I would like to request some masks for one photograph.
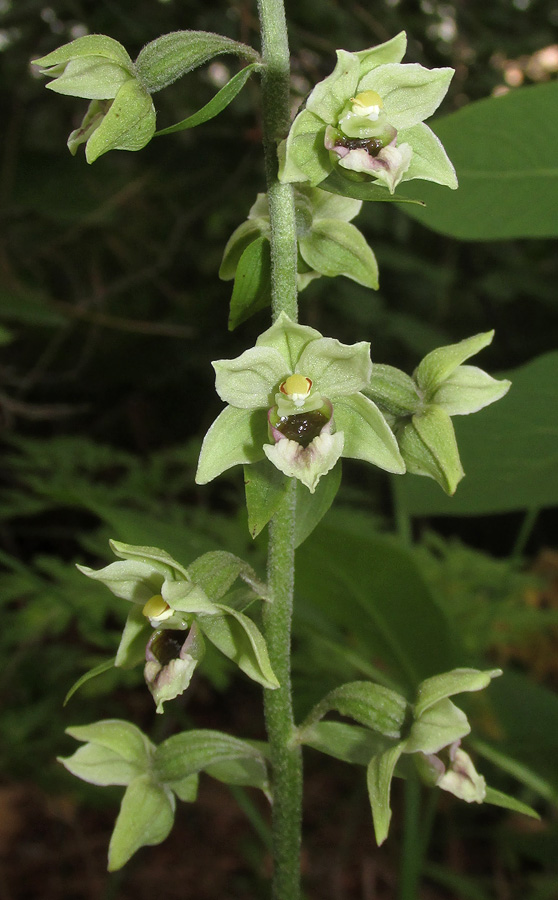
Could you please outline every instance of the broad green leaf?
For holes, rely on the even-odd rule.
[[[359,724],[363,725],[389,738],[399,738],[408,707],[406,700],[399,694],[381,685],[363,681],[356,681],[341,686],[328,693],[325,698],[316,705],[302,726],[303,730],[317,722],[332,710],[353,719]]]
[[[112,658],[105,661],[83,674],[72,686],[66,695],[63,706],[65,706],[71,698],[85,683],[109,670],[115,666],[116,658]]]
[[[224,615],[220,616],[199,616],[197,620],[200,628],[210,641],[252,679],[269,689],[280,687],[271,667],[265,641],[260,631],[251,619],[234,609],[218,604]]]
[[[394,484],[397,501],[409,515],[477,515],[558,506],[558,468],[556,464],[558,429],[553,411],[558,408],[558,352],[540,357],[508,374],[513,383],[510,393],[492,407],[470,416],[453,420],[461,458],[466,475],[454,497],[448,498],[427,479],[411,478],[397,479]]]
[[[171,84],[183,75],[204,64],[218,55],[229,53],[254,61],[259,61],[259,54],[250,47],[218,34],[201,31],[176,31],[162,36],[149,43],[142,49],[135,62],[137,73],[142,82],[151,93],[158,91]]]
[[[288,478],[266,459],[244,468],[244,477],[248,518],[248,527],[252,538],[256,537],[265,527],[277,511],[286,493],[289,483]],[[309,497],[313,498],[316,495],[311,495],[306,491]],[[320,485],[316,493],[320,490]]]
[[[377,845],[381,845],[387,837],[391,818],[390,797],[391,782],[397,762],[405,748],[405,742],[399,742],[398,744],[373,757],[368,766],[367,773],[367,783]]]
[[[318,485],[312,494],[297,479],[296,488],[296,512],[295,535],[295,548],[299,547],[313,531],[330,508],[340,487],[342,470],[341,462],[340,460],[327,475],[321,478]]]
[[[221,264],[219,271],[219,277],[223,280],[233,280],[241,257],[248,246],[255,240],[263,235],[262,224],[262,219],[248,219],[240,224],[235,230],[229,239],[225,247]],[[268,230],[270,226],[266,223]]]
[[[500,669],[482,671],[470,668],[460,668],[434,676],[422,682],[417,692],[417,699],[414,705],[415,716],[420,717],[424,711],[439,701],[460,693],[482,690],[488,686],[493,678],[503,674]]]
[[[174,819],[174,798],[171,793],[154,782],[151,776],[146,774],[139,777],[130,783],[123,798],[120,810],[111,839],[109,847],[109,871],[115,871],[121,868],[141,846],[160,844],[171,831]]]
[[[387,188],[380,186],[374,181],[357,181],[343,175],[337,166],[319,185],[320,189],[336,194],[363,201],[396,202],[421,206],[425,205],[421,199],[399,196],[399,193],[392,195]]]
[[[315,221],[309,234],[299,238],[299,248],[303,259],[311,268],[322,275],[332,277],[343,275],[364,286],[374,289],[378,289],[378,268],[375,256],[361,232],[351,223],[332,219],[321,219]]]
[[[373,756],[385,750],[389,744],[380,734],[363,727],[340,722],[321,721],[304,729],[300,737],[302,743],[330,756],[348,763],[367,766]]]
[[[555,151],[558,140],[558,122],[554,113],[558,100],[558,81],[513,90],[503,96],[478,101],[432,123],[432,129],[441,140],[456,169],[460,188],[453,193],[436,184],[413,182],[398,187],[396,199],[422,199],[426,205],[424,209],[406,205],[403,211],[433,230],[465,240],[490,240],[523,237],[552,237],[558,235],[558,164]]]
[[[213,98],[203,107],[194,114],[174,125],[156,132],[155,136],[167,135],[197,126],[208,121],[217,115],[228,106],[241,90],[252,73],[262,67],[258,63],[252,63],[244,68],[225,84]]]
[[[255,313],[269,305],[271,300],[271,268],[269,239],[260,237],[248,244],[241,256],[236,270],[233,291],[230,302],[229,329],[233,330],[240,324],[249,318]]]
[[[496,806],[514,811],[528,816],[535,819],[540,820],[540,815],[530,806],[505,793],[493,788],[487,787],[486,792],[485,802]]]
[[[173,788],[175,782],[181,782],[186,778],[205,770],[207,767],[214,766],[234,760],[250,759],[262,762],[262,754],[252,744],[221,732],[206,729],[187,731],[174,735],[163,742],[156,750],[154,761],[154,770],[158,779]]]

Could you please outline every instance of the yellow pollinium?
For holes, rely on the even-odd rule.
[[[351,100],[353,107],[353,112],[363,115],[367,115],[370,110],[376,108],[381,109],[383,106],[383,102],[379,94],[372,90],[359,93]]]
[[[148,618],[159,618],[171,609],[163,599],[161,595],[155,595],[149,599],[144,606],[142,611],[144,616]]]
[[[290,396],[297,395],[307,396],[311,390],[312,384],[311,379],[299,374],[290,375],[281,386],[280,390],[285,394]]]

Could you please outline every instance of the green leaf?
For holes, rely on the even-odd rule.
[[[254,622],[243,614],[232,608],[217,604],[225,615],[221,616],[199,616],[197,621],[203,632],[212,643],[252,679],[269,689],[280,687],[271,667],[265,640]]]
[[[236,269],[233,291],[230,303],[229,330],[233,330],[240,324],[262,309],[266,308],[271,303],[271,268],[269,239],[262,236],[249,243],[241,256]]]
[[[128,787],[122,801],[120,810],[111,839],[109,847],[109,871],[115,871],[121,868],[141,846],[160,844],[172,830],[175,804],[172,794],[153,781],[150,775],[145,774],[132,781]]]
[[[374,181],[361,181],[353,180],[342,174],[338,167],[335,167],[325,179],[320,182],[319,186],[321,190],[363,201],[396,202],[421,206],[425,206],[424,202],[420,199],[390,194],[388,189],[379,185]]]
[[[448,116],[436,120],[432,127],[442,142],[457,171],[459,190],[450,194],[444,188],[434,184],[406,185],[398,187],[398,194],[407,199],[421,198],[427,203],[424,209],[405,206],[405,212],[433,230],[465,240],[490,240],[523,237],[555,237],[558,233],[558,166],[555,149],[558,139],[558,122],[554,114],[558,100],[558,81],[512,90],[503,96],[477,101]]]
[[[253,72],[262,69],[258,63],[252,63],[244,68],[228,81],[210,101],[194,114],[174,125],[157,131],[154,136],[167,135],[198,126],[208,121],[217,115],[228,106],[241,90]]]
[[[88,671],[78,678],[67,693],[63,704],[65,707],[73,695],[86,683],[90,680],[100,675],[114,667],[116,658],[112,658],[101,663]]]
[[[556,464],[556,450],[558,431],[552,411],[558,408],[558,353],[554,352],[540,357],[508,374],[514,384],[508,395],[494,406],[471,417],[455,419],[454,424],[463,465],[467,475],[455,496],[449,500],[425,479],[399,479],[394,486],[398,501],[409,515],[478,515],[525,509],[545,508],[558,505],[558,468]]]
[[[218,34],[201,31],[176,31],[162,36],[149,43],[142,49],[135,62],[137,74],[146,88],[152,93],[158,91],[171,84],[183,75],[204,64],[218,55],[225,53],[231,53],[253,61],[259,61],[259,54],[250,47]]]
[[[330,277],[343,275],[364,286],[374,289],[378,289],[378,268],[375,256],[361,232],[351,223],[333,219],[321,219],[315,221],[309,234],[299,239],[299,248],[304,261],[313,269],[323,275]]]
[[[248,521],[248,527],[252,538],[256,537],[268,523],[278,510],[284,497],[289,484],[288,478],[266,459],[244,468],[244,475]],[[310,497],[314,497],[307,490],[305,493]]]
[[[296,512],[295,535],[295,548],[299,547],[313,531],[330,508],[337,494],[341,483],[342,468],[340,460],[327,475],[321,478],[315,490],[312,494],[297,479],[296,490]]]
[[[321,721],[304,729],[300,736],[301,743],[342,761],[354,764],[367,766],[371,758],[376,754],[386,749],[387,741],[378,733],[363,727],[340,722]]]
[[[235,229],[225,247],[221,264],[219,271],[219,277],[223,280],[231,280],[234,278],[238,265],[243,253],[250,244],[264,234],[261,219],[248,219]],[[267,222],[265,231],[269,231],[269,226]]]
[[[417,690],[417,699],[414,705],[415,716],[419,717],[430,707],[437,703],[438,701],[463,692],[479,691],[487,687],[492,679],[502,674],[502,670],[498,669],[483,671],[470,668],[458,668],[448,672],[434,676],[422,682]]]
[[[235,760],[253,760],[264,765],[262,754],[256,747],[247,742],[221,732],[206,729],[186,731],[172,736],[159,745],[156,751],[154,761],[154,771],[158,779],[168,785],[174,790],[174,784],[211,767]]]
[[[359,724],[363,725],[389,738],[399,738],[408,708],[407,700],[399,694],[381,685],[365,681],[358,681],[345,684],[328,693],[325,698],[316,705],[301,727],[303,731],[317,722],[329,712],[334,711],[353,719]]]
[[[390,797],[391,782],[397,762],[405,748],[405,742],[400,742],[393,747],[373,757],[368,766],[367,773],[367,784],[373,819],[376,841],[379,847],[387,837],[391,818]]]
[[[487,787],[486,792],[485,802],[496,806],[514,811],[528,816],[535,819],[540,820],[540,815],[530,806],[505,793],[493,788]]]

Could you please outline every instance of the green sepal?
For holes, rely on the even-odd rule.
[[[262,309],[270,305],[271,301],[271,262],[269,241],[265,236],[260,236],[249,242],[239,258],[234,277],[234,284],[230,304],[230,310],[228,324],[229,330],[233,330],[240,324]]]
[[[59,94],[93,100],[105,100],[114,99],[124,84],[134,78],[129,69],[104,57],[87,56],[71,59],[64,68],[64,72],[46,85],[47,89]],[[42,73],[47,75],[54,74],[47,71]]]
[[[110,539],[109,544],[115,555],[125,560],[134,560],[147,564],[166,578],[177,579],[188,578],[188,570],[178,562],[169,554],[165,551],[159,548],[149,546],[133,545]]]
[[[237,227],[229,239],[225,247],[221,264],[219,271],[219,278],[225,281],[233,279],[237,270],[241,257],[249,245],[259,238],[269,233],[269,223],[260,218],[248,218]]]
[[[232,608],[219,603],[223,616],[199,616],[197,622],[207,639],[238,666],[246,675],[266,688],[275,689],[280,686],[272,669],[264,637],[251,619]]]
[[[208,103],[195,113],[175,125],[156,131],[155,136],[167,135],[192,128],[205,123],[216,116],[227,107],[242,89],[253,72],[260,70],[261,66],[257,63],[250,63],[229,80]]]
[[[501,669],[494,669],[482,671],[470,668],[457,668],[448,672],[433,676],[423,681],[417,689],[417,698],[414,705],[414,713],[417,718],[421,717],[425,711],[441,700],[465,692],[472,692],[482,690],[488,686],[492,679],[503,674]]]
[[[236,465],[254,463],[264,458],[263,443],[268,439],[266,414],[261,410],[254,411],[227,406],[211,426],[203,441],[195,481],[199,484],[206,484],[226,470]]]
[[[65,696],[63,706],[66,706],[71,698],[84,684],[114,667],[116,658],[111,658],[111,659],[104,661],[86,672],[76,680]]]
[[[113,61],[133,72],[133,63],[124,47],[117,40],[105,35],[94,34],[82,36],[71,42],[60,47],[43,57],[33,60],[32,64],[40,67],[42,74],[50,75],[49,70],[56,69],[72,59],[89,56],[105,58]]]
[[[273,404],[274,393],[289,373],[288,365],[279,352],[256,345],[245,351],[238,358],[216,360],[212,364],[216,374],[216,390],[222,400],[237,408],[248,410],[259,408],[266,409]]]
[[[374,90],[380,95],[383,101],[383,111],[388,122],[399,131],[409,129],[432,115],[438,107],[445,96],[454,73],[453,69],[448,67],[427,69],[419,64],[397,64],[389,63],[375,67],[361,79],[358,86],[359,92]]]
[[[495,379],[479,368],[467,365],[461,365],[446,379],[433,395],[432,402],[441,408],[449,415],[465,415],[476,412],[490,404],[502,398],[508,391],[511,386],[511,382],[505,379],[499,380]]]
[[[144,734],[135,726],[123,720],[104,720],[90,725],[69,727],[65,732],[77,740],[85,742],[71,757],[58,759],[69,771],[84,781],[101,786],[114,785],[126,785],[149,768],[151,756],[154,747]]]
[[[380,411],[373,402],[360,393],[338,399],[334,407],[334,419],[337,430],[343,431],[345,438],[343,453],[345,457],[365,460],[387,471],[399,474],[405,473],[405,463],[398,447],[397,440]]]
[[[440,140],[428,126],[421,122],[408,129],[401,130],[398,134],[398,143],[409,143],[412,147],[413,152],[409,167],[403,178],[404,182],[414,179],[419,179],[433,182],[457,190],[458,182],[454,167],[449,158]]]
[[[316,750],[347,763],[366,766],[372,757],[388,748],[392,742],[384,738],[377,732],[372,732],[367,728],[342,722],[328,721],[320,721],[299,731],[299,742]]]
[[[416,369],[413,376],[419,388],[430,399],[446,380],[465,360],[478,353],[492,342],[494,330],[479,334],[463,340],[458,343],[438,348],[427,354]]]
[[[367,769],[367,783],[376,840],[378,847],[384,842],[388,834],[391,817],[390,797],[391,783],[397,763],[405,748],[404,741],[372,757]]]
[[[377,66],[389,63],[400,63],[405,54],[407,46],[407,38],[406,34],[403,30],[393,38],[381,44],[371,48],[356,52],[354,55],[358,58],[360,69],[360,77],[362,78]]]
[[[131,559],[130,560],[114,562],[99,570],[94,570],[89,567],[77,564],[76,567],[80,572],[93,580],[100,581],[117,597],[130,601],[135,604],[143,605],[154,595],[159,593],[165,576],[157,571],[150,563]]]
[[[304,109],[295,119],[288,136],[278,147],[279,171],[279,180],[285,183],[298,182],[308,182],[313,186],[320,184],[332,170],[333,166],[329,153],[324,144],[325,128],[325,122],[308,109]]]
[[[422,400],[417,390],[416,384],[410,376],[395,367],[381,364],[373,364],[372,373],[369,384],[362,392],[378,405],[380,409],[394,416],[403,416],[412,414],[418,411],[422,405]]]
[[[244,469],[244,479],[249,532],[254,539],[265,527],[280,507],[288,487],[289,482],[288,478],[266,459]]]
[[[352,223],[331,219],[323,219],[315,222],[309,234],[299,239],[300,253],[307,264],[318,273],[330,277],[343,275],[364,286],[374,289],[378,289],[378,268],[375,256],[361,232]]]
[[[93,132],[86,143],[86,161],[91,163],[110,150],[120,150],[137,151],[143,148],[154,136],[156,125],[156,113],[151,97],[137,80],[131,79],[121,87],[98,127]]]
[[[444,410],[435,406],[430,406],[422,414],[413,416],[411,421],[397,431],[397,438],[400,450],[408,472],[415,474],[433,478],[448,495],[452,495],[464,474],[460,459],[453,425],[450,418]]]
[[[141,662],[145,662],[145,648],[151,634],[152,628],[147,618],[143,615],[142,608],[134,605],[128,614],[117,652],[114,665],[119,668],[129,669],[134,667]]]
[[[378,732],[386,738],[399,738],[409,707],[404,697],[389,688],[367,681],[357,681],[345,684],[331,691],[316,705],[300,728],[301,733],[316,723],[332,710],[344,716],[350,717],[359,724]]]
[[[141,846],[155,845],[161,843],[171,831],[174,819],[175,803],[174,797],[168,789],[159,785],[148,773],[135,778],[129,785],[124,795],[109,846],[108,868],[111,872],[120,869]]]
[[[446,698],[438,701],[424,711],[413,723],[406,743],[405,752],[410,753],[420,752],[426,755],[438,753],[441,749],[450,745],[470,733],[470,726],[466,716],[453,702]]]
[[[293,372],[304,350],[310,343],[322,337],[321,333],[314,328],[293,322],[285,313],[281,312],[272,326],[260,335],[256,341],[256,347],[270,348],[276,350],[284,360],[289,374]]]
[[[154,93],[168,86],[185,74],[202,65],[215,57],[224,53],[230,53],[255,62],[260,62],[259,54],[251,47],[215,33],[200,31],[176,31],[162,36],[149,43],[142,49],[135,62],[137,74],[148,91]]]
[[[199,780],[199,776],[195,773],[194,775],[190,775],[178,781],[173,782],[171,789],[178,799],[184,802],[195,802],[198,794]]]
[[[189,567],[190,576],[195,583],[200,585],[212,600],[217,601],[225,595],[237,578],[241,578],[257,594],[264,600],[267,596],[267,587],[258,578],[251,566],[243,560],[231,553],[224,551],[211,551],[196,559]]]
[[[163,600],[174,610],[179,613],[184,613],[187,620],[189,616],[200,613],[212,615],[218,613],[217,608],[213,602],[209,599],[205,592],[199,585],[195,584],[189,581],[169,581],[164,583],[161,593]]]
[[[237,760],[253,760],[265,770],[265,761],[259,748],[248,742],[218,731],[202,729],[186,731],[172,736],[158,746],[155,753],[153,766],[154,773],[158,780],[174,790],[175,783],[182,783],[184,779],[205,771],[208,767],[217,766]]]
[[[309,376],[319,388],[321,394],[331,400],[358,392],[368,383],[372,366],[370,358],[370,343],[363,341],[349,345],[342,343],[335,338],[321,337],[305,346],[297,363],[297,371]]]

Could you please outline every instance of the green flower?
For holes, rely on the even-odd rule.
[[[453,494],[464,475],[451,418],[455,415],[467,415],[478,411],[503,397],[512,385],[507,379],[496,380],[479,368],[461,363],[491,343],[494,333],[490,331],[433,351],[424,358],[411,377],[395,368],[384,365],[374,366],[370,383],[365,393],[378,404],[392,425],[408,472],[433,478],[449,494]]]
[[[34,61],[42,73],[54,79],[46,86],[57,93],[90,99],[91,101],[80,126],[69,135],[68,144],[71,153],[75,154],[79,145],[85,142],[87,162],[92,163],[103,154],[113,149],[136,151],[143,148],[154,135],[156,114],[150,94],[137,77],[134,64],[123,46],[112,38],[102,35],[86,35]]]
[[[269,662],[265,641],[254,623],[237,606],[251,604],[256,597],[265,597],[265,590],[250,567],[232,554],[218,551],[207,553],[197,559],[186,569],[164,551],[157,548],[136,546],[111,541],[112,550],[121,559],[99,570],[77,566],[83,574],[106,585],[113,594],[132,603],[114,663],[116,667],[131,668],[143,660],[145,680],[157,705],[157,712],[163,712],[163,703],[184,693],[189,684],[195,669],[204,656],[206,638],[232,660],[250,677],[269,689],[277,688],[278,684]],[[230,587],[239,576],[249,587],[243,591],[229,592]]]
[[[335,167],[350,178],[375,182],[393,192],[399,183],[418,178],[436,182],[454,189],[458,186],[455,171],[440,142],[423,120],[433,115],[446,93],[454,71],[449,68],[427,69],[417,64],[400,64],[406,49],[406,36],[403,31],[389,42],[357,53],[337,50],[338,61],[333,73],[317,85],[310,94],[303,109],[296,117],[286,141],[280,147],[280,179],[285,182],[307,182],[314,186],[323,182]]]
[[[235,359],[214,361],[217,394],[228,404],[206,434],[201,451],[196,481],[201,484],[206,483],[234,465],[254,463],[266,457],[285,475],[298,478],[313,493],[322,476],[329,472],[341,456],[365,460],[391,472],[402,473],[405,468],[392,432],[375,404],[360,392],[368,385],[371,369],[368,342],[346,345],[332,338],[325,338],[315,329],[294,323],[282,313],[275,324],[258,338],[255,346]]]
[[[305,185],[295,187],[294,195],[298,251],[298,290],[302,290],[314,279],[324,276],[332,277],[343,275],[367,287],[378,289],[378,266],[374,255],[361,232],[351,222],[362,208],[362,201],[337,195]],[[250,210],[247,219],[234,231],[226,245],[219,274],[224,281],[234,278],[241,257],[246,249],[261,236],[270,239],[270,216],[267,195],[260,193]]]

